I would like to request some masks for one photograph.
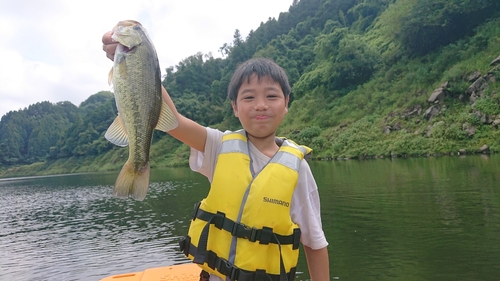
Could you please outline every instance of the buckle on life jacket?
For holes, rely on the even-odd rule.
[[[241,223],[234,223],[231,232],[232,235],[241,238],[245,238],[249,240],[251,242],[255,242],[257,239],[257,235],[258,231],[255,227],[250,227]]]
[[[222,229],[224,225],[225,221],[226,218],[225,213],[217,211],[217,213],[213,215],[212,219],[211,220],[214,226],[219,229]]]
[[[216,265],[217,271],[230,278],[230,280],[237,280],[237,277],[239,269],[237,268],[229,262],[223,259],[219,258],[216,263]]]
[[[272,228],[267,227],[263,227],[261,230],[260,242],[258,243],[262,244],[266,244],[265,245],[269,244],[272,240],[273,236],[274,238],[274,233]]]

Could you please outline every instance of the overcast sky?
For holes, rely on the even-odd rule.
[[[23,109],[34,103],[44,101],[56,102],[69,101],[77,106],[91,95],[103,90],[112,90],[107,83],[107,75],[112,66],[112,61],[108,60],[102,50],[101,38],[104,33],[109,30],[120,20],[131,19],[139,21],[147,30],[156,48],[162,70],[170,66],[174,66],[184,59],[199,52],[206,54],[210,52],[216,57],[220,57],[218,50],[223,44],[232,42],[235,29],[239,29],[244,39],[250,31],[258,28],[261,22],[266,22],[269,17],[279,18],[280,12],[287,12],[293,1],[289,0],[150,0],[90,0],[84,1],[62,0],[0,0],[0,117],[10,111]]]

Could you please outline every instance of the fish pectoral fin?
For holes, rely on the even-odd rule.
[[[112,143],[118,146],[124,147],[128,145],[129,144],[128,135],[124,126],[122,118],[119,116],[117,116],[114,121],[107,130],[105,134],[105,138]]]
[[[108,85],[111,85],[113,82],[114,68],[112,67],[108,75]]]
[[[171,108],[162,100],[161,112],[160,113],[159,119],[157,125],[155,129],[166,132],[176,128],[178,125],[178,121],[173,112]]]

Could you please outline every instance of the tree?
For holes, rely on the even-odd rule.
[[[233,46],[237,47],[241,45],[244,42],[240,33],[239,29],[236,29],[234,34],[233,37]]]
[[[223,46],[222,45],[219,49],[220,54],[221,52],[222,57],[225,57],[230,54],[230,49],[231,49],[230,45],[229,45],[226,43],[224,43]]]

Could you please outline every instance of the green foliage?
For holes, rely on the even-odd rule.
[[[321,129],[317,126],[311,126],[313,127],[308,127],[301,130],[297,130],[291,135],[292,139],[298,143],[308,144],[309,143],[316,137],[320,135],[321,131]]]
[[[105,152],[114,147],[111,143],[104,139],[104,134],[109,126],[117,116],[117,112],[114,99],[94,99],[92,96],[90,99],[96,103],[93,104],[88,100],[84,102],[86,106],[90,106],[95,109],[91,111],[76,120],[64,133],[64,134],[50,150],[49,159],[65,158],[73,156],[94,156]]]
[[[352,22],[352,29],[361,32],[365,31],[373,22],[380,12],[385,9],[389,1],[379,0],[373,0],[369,1],[364,1],[360,3],[348,10],[347,14]]]
[[[203,96],[200,96],[193,93],[185,92],[181,98],[174,100],[178,112],[190,119],[196,121],[201,124],[206,126],[210,124],[215,124],[221,122],[223,117],[221,107],[210,103],[208,99]]]
[[[408,51],[410,55],[424,55],[437,48],[455,41],[470,33],[474,28],[488,18],[498,13],[500,6],[498,0],[484,0],[480,1],[464,0],[420,0],[412,2],[413,6],[409,13],[402,17],[401,22],[401,29],[397,36],[402,44]]]
[[[79,109],[80,115],[85,115],[93,111],[98,107],[103,104],[106,103],[111,100],[114,100],[114,95],[112,92],[106,91],[101,91],[91,96],[80,104]]]
[[[292,140],[299,144],[308,146],[314,150],[320,151],[324,149],[328,145],[328,141],[325,137],[321,136],[322,130],[319,126],[313,126],[312,127],[308,127],[301,130],[296,130],[289,135]]]
[[[365,43],[360,35],[353,34],[346,28],[334,28],[332,32],[318,36],[316,45],[314,49],[316,56],[317,67],[303,75],[295,85],[294,90],[298,97],[302,96],[319,85],[324,85],[327,91],[341,90],[365,83],[371,77],[379,63],[378,54]]]
[[[51,147],[55,145],[59,139],[68,128],[78,117],[77,107],[68,102],[62,102],[55,104],[48,102],[41,102],[30,106],[24,110],[16,111],[12,111],[3,116],[0,122],[0,143],[3,147],[0,159],[0,163],[5,165],[26,164],[44,160],[48,155]]]
[[[488,116],[495,115],[500,113],[500,109],[498,101],[499,100],[495,100],[490,97],[486,97],[478,99],[477,99],[474,104],[473,108]]]
[[[204,55],[200,52],[181,61],[175,68],[176,70],[172,67],[166,69],[167,74],[162,83],[172,97],[178,97],[182,96],[184,92],[196,93],[205,97],[205,98],[209,98],[211,94],[211,87],[214,80],[221,80],[222,68],[224,64],[223,60],[218,58],[216,59],[209,55],[204,60]]]
[[[467,132],[463,130],[463,126],[461,124],[457,123],[453,123],[449,126],[441,129],[443,129],[444,130],[442,134],[443,138],[447,139],[448,140],[463,141],[468,139],[469,137]]]

